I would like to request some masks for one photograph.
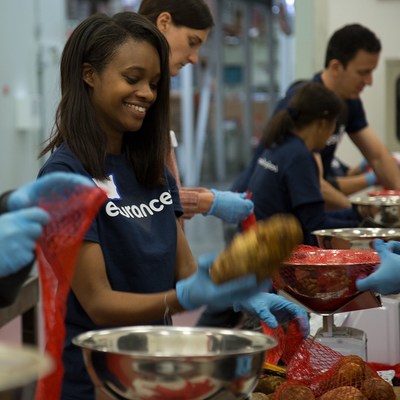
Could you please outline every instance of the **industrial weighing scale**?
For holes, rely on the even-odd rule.
[[[317,331],[314,337],[315,340],[323,344],[344,355],[354,354],[359,356],[366,361],[368,360],[367,347],[367,336],[365,332],[359,329],[352,327],[340,326],[336,326],[334,322],[335,314],[368,309],[382,306],[381,300],[380,296],[370,291],[361,293],[340,308],[330,313],[321,313],[316,310],[311,309],[289,294],[282,290],[278,293],[302,306],[310,312],[322,317],[322,325]]]

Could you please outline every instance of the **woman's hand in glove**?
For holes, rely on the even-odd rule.
[[[5,277],[18,271],[29,264],[34,258],[35,243],[42,233],[42,228],[49,220],[49,216],[47,212],[37,207],[32,207],[21,210],[9,212],[0,216],[0,277]]]
[[[272,328],[276,328],[281,323],[287,322],[293,319],[298,320],[299,327],[304,337],[308,336],[310,331],[309,320],[306,310],[302,307],[294,303],[287,300],[283,297],[275,294],[262,292],[247,298],[247,299],[234,302],[233,307],[235,311],[244,311],[257,316],[267,325]]]
[[[250,274],[227,282],[222,284],[216,284],[210,279],[209,268],[217,255],[213,253],[199,258],[198,269],[194,274],[187,278],[177,282],[176,287],[177,299],[184,309],[189,310],[193,310],[205,305],[210,305],[219,309],[223,309],[232,307],[233,303],[239,300],[248,298],[248,297],[265,289],[271,283],[267,280],[257,283],[256,275]]]
[[[7,202],[7,206],[10,211],[17,210],[27,207],[37,206],[39,202],[42,198],[51,198],[52,195],[63,196],[68,196],[78,186],[94,186],[94,182],[88,178],[78,174],[63,172],[54,172],[37,179],[37,180],[23,186],[11,193]]]
[[[238,224],[249,216],[253,212],[254,206],[253,202],[246,198],[246,193],[237,193],[229,191],[220,191],[213,189],[210,190],[214,195],[214,200],[209,210],[205,215],[212,215],[219,218],[228,223]]]
[[[356,288],[361,291],[372,290],[384,295],[400,293],[400,255],[392,252],[392,248],[396,251],[400,250],[400,242],[391,242],[387,244],[382,239],[376,239],[374,242],[374,247],[380,257],[381,261],[376,271],[367,277],[356,281]]]
[[[388,250],[396,254],[400,254],[400,242],[392,240],[393,241],[390,241],[386,242],[386,246]]]

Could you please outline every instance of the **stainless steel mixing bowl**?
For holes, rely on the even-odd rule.
[[[273,338],[258,332],[209,328],[150,326],[138,326],[87,332],[74,338],[73,343],[82,348],[87,369],[95,385],[117,399],[164,400],[196,399],[246,399],[256,385],[263,366],[266,350],[275,346],[276,342]]]
[[[355,283],[358,278],[367,276],[376,270],[380,260],[378,254],[372,250],[366,250],[320,249],[316,248],[316,251],[306,250],[296,251],[287,259],[274,277],[274,285],[277,290],[282,290],[316,313],[333,313],[355,298],[360,293],[357,289]]]
[[[317,230],[313,232],[317,239],[319,247],[326,249],[370,249],[370,243],[375,239],[381,239],[386,241],[391,240],[400,240],[400,229],[396,228],[343,228],[339,229],[331,229]]]
[[[400,227],[400,196],[395,195],[377,196],[372,196],[365,195],[361,196],[353,196],[349,198],[350,202],[354,205],[360,214],[364,217],[363,226],[368,227]]]
[[[41,353],[36,349],[25,345],[19,346],[2,343],[0,346],[0,400],[31,400],[34,398],[36,383],[39,378],[49,373],[53,367],[53,363],[50,357]]]

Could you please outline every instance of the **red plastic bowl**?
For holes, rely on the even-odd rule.
[[[285,261],[280,270],[274,278],[274,287],[278,290],[283,290],[311,310],[319,313],[336,311],[359,294],[354,283],[358,278],[367,276],[375,270],[380,261],[378,254],[372,250],[351,250],[324,249],[308,250],[304,248],[299,251],[295,251],[289,259]]]

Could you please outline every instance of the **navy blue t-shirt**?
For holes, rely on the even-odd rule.
[[[324,201],[321,193],[319,181],[318,168],[313,155],[305,145],[302,139],[295,135],[288,135],[283,142],[263,151],[262,155],[258,158],[248,186],[249,191],[252,192],[252,199],[254,203],[254,209],[257,220],[264,220],[277,213],[292,213],[299,219],[303,230],[305,244],[316,245],[316,238],[311,233],[315,230],[357,226],[359,222],[358,214],[350,208],[331,212],[324,211]]]
[[[338,144],[346,132],[351,135],[356,133],[362,129],[368,126],[365,113],[361,99],[353,99],[349,100],[345,100],[346,109],[342,119],[339,120],[334,133],[328,140],[324,149],[320,152],[324,171],[324,179],[332,175],[331,166],[336,150]],[[248,189],[248,183],[257,162],[257,160],[264,150],[264,146],[261,142],[255,150],[254,154],[249,164],[235,180],[231,188],[232,191],[242,192]],[[296,84],[293,84],[287,91],[284,98],[279,101],[275,107],[274,114],[288,107],[289,101],[296,92],[306,81],[300,81]],[[321,77],[321,72],[312,77],[312,81],[323,83]]]
[[[179,200],[179,194],[174,178],[165,167],[165,173],[167,184],[153,189],[147,189],[138,183],[133,168],[124,155],[108,155],[106,162],[106,169],[109,180],[95,183],[107,191],[108,199],[99,211],[85,236],[85,240],[99,243],[103,252],[108,278],[112,289],[117,291],[143,293],[155,293],[165,291],[175,287],[175,266],[177,241],[176,218],[183,213]],[[90,380],[83,362],[82,351],[71,343],[73,337],[88,330],[101,329],[89,317],[80,305],[72,290],[68,298],[65,321],[66,325],[66,337],[63,355],[64,373],[62,400],[94,400],[94,388]],[[67,145],[63,144],[53,153],[39,172],[39,176],[55,171],[64,171],[75,172],[91,178]],[[147,324],[162,324],[162,321],[152,321]]]

